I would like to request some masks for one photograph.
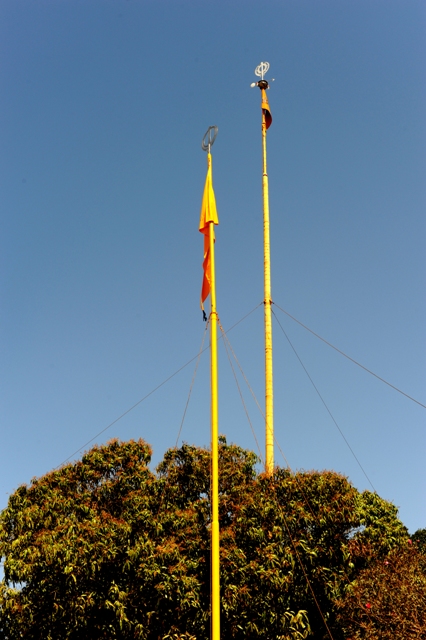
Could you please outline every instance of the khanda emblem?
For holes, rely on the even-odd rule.
[[[268,71],[270,67],[269,62],[263,61],[256,67],[254,72],[256,76],[260,77],[260,81],[251,83],[251,87],[257,86],[262,89],[262,88],[266,89],[269,88],[269,83],[264,77]]]
[[[262,62],[256,67],[255,71],[255,75],[261,77],[262,81],[270,66],[271,65],[267,62]]]

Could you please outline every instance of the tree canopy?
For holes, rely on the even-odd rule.
[[[114,441],[86,452],[81,461],[64,466],[16,489],[0,518],[0,555],[4,560],[4,578],[0,585],[0,638],[21,638],[49,640],[115,638],[153,640],[209,638],[210,546],[210,451],[188,445],[168,450],[155,473],[150,470],[151,449],[143,440],[126,442]],[[344,476],[334,472],[292,472],[278,467],[271,478],[257,471],[258,458],[253,453],[220,440],[221,615],[222,637],[237,640],[249,638],[290,640],[314,638],[374,638],[361,633],[365,626],[365,599],[372,603],[386,597],[368,587],[376,572],[397,561],[399,550],[407,550],[408,532],[398,518],[396,506],[369,492],[359,493]],[[411,594],[418,571],[423,577],[419,589],[424,589],[424,564],[419,564],[420,549],[409,549],[412,567],[403,578]],[[390,583],[382,576],[383,589]],[[417,593],[412,602],[421,602]]]
[[[426,639],[426,557],[409,539],[405,547],[397,547],[384,557],[380,557],[361,570],[356,579],[347,589],[341,601],[337,603],[339,620],[351,640],[377,640],[392,640],[396,638],[415,639]]]

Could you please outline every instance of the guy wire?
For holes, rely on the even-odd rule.
[[[264,463],[263,457],[261,451],[256,435],[255,431],[248,412],[238,380],[230,355],[229,350],[230,349],[234,358],[236,361],[242,373],[247,384],[248,382],[243,372],[234,352],[227,336],[219,320],[218,319],[219,327],[223,337],[223,341],[227,355],[229,363],[231,367],[240,397],[244,410],[252,432],[259,454],[260,460]],[[248,385],[251,392],[252,391],[250,386]],[[255,397],[256,403],[257,401]]]
[[[417,400],[397,387],[386,380],[363,365],[329,342],[304,324],[274,302],[273,303],[276,307],[298,324],[333,349],[358,366],[388,386],[404,396],[415,403],[426,409],[426,405]]]
[[[374,493],[377,493],[369,477],[360,462],[348,441],[331,412],[329,408],[310,375],[297,352],[280,322],[273,310],[273,314],[278,324],[301,365],[317,394],[338,430],[343,439],[348,447],[361,470],[372,488]]]
[[[57,470],[74,456],[87,446],[111,427],[119,421],[153,394],[189,365],[200,356],[196,355],[189,360],[183,365],[154,388],[138,401],[96,434],[93,437],[67,457],[63,462],[56,466],[53,470]],[[263,302],[261,302],[231,326],[228,330],[228,332],[234,329],[239,324],[252,314],[255,310],[263,304]],[[209,347],[205,347],[201,353],[202,353]]]

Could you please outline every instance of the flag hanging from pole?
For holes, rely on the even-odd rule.
[[[204,311],[204,303],[210,292],[212,278],[211,277],[211,268],[209,238],[209,229],[210,223],[219,224],[217,213],[216,204],[212,181],[212,165],[211,154],[207,153],[208,167],[202,202],[199,230],[204,236],[203,280],[201,294],[201,307]]]
[[[262,88],[261,91],[262,98],[262,102],[261,107],[265,116],[266,129],[268,129],[272,123],[272,117],[270,109],[266,92],[266,89]]]

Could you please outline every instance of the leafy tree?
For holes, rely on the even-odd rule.
[[[150,530],[153,525],[152,514],[155,480],[147,465],[150,459],[150,448],[144,443],[113,443],[106,447],[92,449],[81,461],[33,480],[30,487],[22,486],[10,497],[8,508],[2,513],[0,552],[6,558],[4,566],[5,580],[2,602],[3,637],[12,638],[28,637],[41,639],[117,637],[115,633],[126,630],[128,623],[126,604],[129,560],[128,551],[143,546],[146,557],[150,555]],[[147,530],[139,541],[138,533],[132,525],[129,511],[136,512],[140,530]]]
[[[81,461],[67,465],[17,489],[0,517],[0,554],[4,560],[4,579],[0,586],[0,638],[46,640],[115,638],[153,640],[209,638],[210,542],[210,451],[186,445],[167,451],[155,474],[149,468],[151,452],[146,442],[113,442],[85,453]],[[327,626],[335,639],[344,638],[347,621],[342,619],[339,604],[349,595],[348,585],[396,548],[407,542],[407,533],[393,505],[368,492],[361,494],[342,476],[333,472],[292,473],[279,467],[272,478],[256,472],[257,456],[220,438],[220,501],[222,637],[232,640],[250,638],[286,640],[327,637]]]
[[[414,545],[407,544],[405,548],[401,547],[394,549],[384,558],[379,558],[373,563],[361,571],[357,578],[347,589],[345,596],[338,604],[338,618],[349,640],[405,640],[426,638],[426,555],[422,554]]]
[[[414,543],[421,552],[426,553],[426,529],[422,528],[424,529],[418,529],[411,537],[412,542]]]

